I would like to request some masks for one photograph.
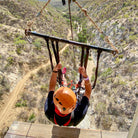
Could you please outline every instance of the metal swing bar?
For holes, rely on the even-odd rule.
[[[116,53],[116,50],[105,48],[92,45],[90,45],[83,43],[78,42],[69,40],[56,37],[52,36],[50,36],[43,34],[38,33],[34,31],[29,31],[25,30],[25,35],[28,36],[32,35],[40,37],[46,39],[52,39],[50,40],[61,42],[70,44],[75,45],[81,47],[83,47],[91,49],[100,50],[105,52],[112,53],[114,55],[116,55],[117,51]]]

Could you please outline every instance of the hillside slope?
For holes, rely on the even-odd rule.
[[[138,27],[138,10],[136,0],[99,0],[87,1],[79,0],[80,4],[87,9],[88,13],[103,31],[106,35],[110,36],[110,39],[119,50],[119,54],[114,57],[111,55],[103,52],[100,61],[100,65],[98,79],[96,88],[92,92],[88,114],[89,116],[90,128],[99,129],[119,131],[128,131],[132,122],[133,116],[134,115],[138,99],[138,92],[137,88],[138,82],[138,74],[137,70],[138,66],[138,41],[137,37]],[[7,98],[3,93],[11,92],[20,78],[30,70],[48,61],[48,52],[45,47],[45,42],[39,38],[33,37],[33,44],[29,44],[24,37],[24,30],[26,27],[26,22],[34,17],[40,10],[43,4],[40,2],[35,3],[33,0],[15,1],[10,0],[6,1],[0,2],[0,28],[1,32],[0,45],[1,50],[0,53],[0,90],[1,98]],[[50,67],[42,69],[36,74],[31,76],[27,82],[22,95],[18,96],[18,100],[14,109],[17,113],[16,119],[22,121],[48,124],[50,123],[45,116],[43,112],[43,108],[48,89],[48,84],[51,72]],[[58,7],[60,7],[61,0],[58,3],[53,5],[59,9],[54,9],[51,4],[45,9],[42,18],[38,18],[36,23],[34,23],[32,29],[39,32],[56,36],[66,38],[68,25],[66,22],[69,18],[67,8],[67,4],[63,9]],[[104,36],[98,32],[92,24],[75,4],[76,3],[71,3],[73,25],[75,40],[80,41],[83,37],[85,42],[98,46],[111,48],[104,40]],[[72,60],[76,60],[79,64],[80,56],[80,49],[75,49],[75,57],[71,47],[68,47],[63,53],[61,57],[62,64],[67,67],[68,72],[66,76],[68,81],[72,78],[75,82],[80,77],[77,73],[78,64],[74,67]],[[90,51],[95,61],[96,62],[96,51]],[[94,81],[94,74],[90,80]],[[1,101],[1,108],[4,102],[5,101]],[[38,100],[37,96],[42,97]]]
[[[91,114],[91,127],[94,128],[113,130],[127,131],[131,124],[136,107],[138,99],[138,88],[137,90],[138,82],[138,70],[137,72],[138,64],[138,13],[138,3],[134,0],[120,0],[122,1],[116,0],[96,0],[90,1],[78,0],[80,5],[87,10],[88,14],[96,23],[101,29],[110,39],[119,51],[119,54],[114,57],[110,55],[103,52],[100,61],[99,76],[96,88],[93,90],[91,104],[92,106],[90,110],[89,114]],[[90,21],[78,7],[73,1],[71,4],[72,16],[74,32],[78,32],[78,40],[84,39],[87,43],[93,44],[102,47],[111,48],[104,40],[104,35],[98,32],[98,31]],[[93,56],[96,62],[96,53],[97,52],[93,51]],[[91,77],[92,81],[94,81],[94,76]],[[67,11],[67,9],[64,10]]]
[[[18,80],[26,71],[31,69],[47,61],[48,59],[47,50],[45,47],[45,42],[42,40],[38,38],[33,39],[33,43],[29,44],[26,40],[24,33],[24,29],[28,28],[27,27],[27,22],[32,20],[44,5],[44,3],[32,1],[33,0],[17,1],[8,0],[6,1],[0,1],[0,29],[1,33],[0,44],[1,51],[0,52],[0,67],[1,65],[0,74],[0,95],[4,94],[3,93],[12,91],[15,82],[19,81]],[[34,23],[31,29],[38,32],[45,33],[66,38],[66,34],[68,33],[68,30],[66,22],[58,12],[49,5],[44,11],[42,15],[42,17],[38,17]],[[1,95],[0,98],[2,98]]]
[[[92,99],[92,107],[91,111],[92,115],[92,127],[103,129],[126,131],[128,130],[131,124],[133,116],[134,115],[138,99],[138,88],[137,90],[138,82],[138,70],[137,72],[138,64],[138,33],[137,35],[138,29],[138,6],[135,0],[130,1],[130,0],[115,1],[105,0],[96,0],[92,2],[88,1],[88,2],[81,1],[80,3],[83,7],[87,9],[89,16],[93,18],[93,19],[104,32],[108,36],[110,36],[110,39],[113,43],[119,50],[119,54],[114,57],[106,53],[102,53],[99,72],[99,76],[96,88],[93,92]],[[81,23],[83,28],[87,29],[87,38],[90,43],[100,46],[105,47],[112,48],[104,42],[104,36],[97,31],[90,21],[86,18],[82,12],[76,15],[82,17]],[[95,52],[92,53],[95,55]]]

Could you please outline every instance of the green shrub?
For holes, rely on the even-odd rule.
[[[91,80],[92,81],[96,80],[95,79],[95,75],[92,75]]]
[[[129,14],[125,14],[124,16],[125,18],[129,18]]]
[[[103,72],[102,72],[101,76],[106,77],[112,74],[112,72],[113,72],[111,68],[108,68],[108,69]]]
[[[78,41],[81,42],[86,43],[88,38],[88,36],[86,28],[82,28],[82,31],[78,33]]]
[[[42,85],[40,89],[42,90],[40,91],[47,92],[48,92],[48,87],[49,89],[48,84],[44,84],[46,85]]]
[[[91,36],[93,39],[96,35],[97,34],[92,34]]]
[[[22,46],[26,44],[27,43],[24,39],[23,41],[23,37],[19,35],[19,36],[14,39],[14,44],[18,46]]]
[[[108,116],[103,116],[105,117],[102,117],[101,121],[102,129],[106,130],[110,130],[110,128],[112,124],[112,117]]]
[[[16,48],[16,52],[19,56],[21,53],[21,48],[19,47]]]
[[[130,41],[133,41],[137,39],[138,37],[138,35],[130,35],[129,38]]]
[[[118,56],[115,61],[115,64],[119,64],[120,62],[120,58]]]
[[[41,41],[38,39],[36,39],[33,43],[35,46],[37,50],[41,50]]]
[[[122,85],[126,85],[128,83],[126,81],[120,80],[119,79],[119,84]]]
[[[98,114],[103,114],[106,110],[106,104],[102,102],[99,102],[98,104],[97,102],[96,109],[95,108],[96,112],[100,113]]]
[[[120,55],[118,56],[120,60],[121,59],[123,58],[123,55]]]
[[[36,114],[32,113],[29,118],[28,120],[31,122],[34,122],[35,120],[35,115]]]
[[[7,60],[8,64],[11,65],[14,63],[14,58],[12,57],[8,57]]]
[[[24,100],[21,99],[20,101],[19,99],[15,105],[15,107],[27,107],[27,102],[28,101]]]
[[[104,39],[104,35],[102,34],[101,33],[100,37],[103,41]]]

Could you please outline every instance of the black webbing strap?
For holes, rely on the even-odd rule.
[[[94,89],[95,88],[98,75],[98,73],[99,61],[102,50],[98,50],[97,53],[98,53],[97,56],[97,63],[95,73],[95,80],[93,84],[92,89]]]
[[[54,54],[57,65],[58,64],[60,60],[59,57],[59,50],[58,41],[56,41],[56,48],[55,50],[55,45],[53,40],[51,40],[51,42]],[[62,73],[61,69],[59,70],[58,71],[58,79],[57,82],[58,80],[60,87],[62,84]]]
[[[84,54],[85,53],[84,49],[85,50],[84,47],[82,47],[82,52],[81,52],[81,61],[80,61],[80,66],[82,67],[83,65],[84,64],[85,70],[87,68],[87,63],[88,63],[88,56],[89,56],[89,48],[86,48],[86,56]],[[80,79],[78,83],[78,88],[80,88],[78,89],[78,94],[80,94],[81,84],[82,83],[82,75],[80,74]],[[84,58],[86,58],[84,59]],[[83,63],[84,62],[84,63]]]
[[[57,65],[59,61],[58,62],[57,56],[57,52],[55,48],[54,41],[52,39],[51,42],[54,54]]]
[[[58,41],[56,41],[56,45],[57,55],[57,64],[58,64],[60,60],[59,57],[59,50]]]
[[[49,46],[49,40],[45,38],[47,44],[47,48],[49,53],[50,62],[51,64],[51,68],[53,71],[53,66],[54,68],[52,60],[52,56]]]
[[[81,56],[80,66],[82,67],[83,65],[83,63],[84,59],[83,61],[84,57],[84,47],[82,47]],[[80,73],[80,80],[82,80],[82,75]]]
[[[84,65],[86,71],[88,61],[89,53],[89,48],[86,48],[86,55]]]
[[[65,5],[66,3],[66,1],[64,0],[62,0],[62,4]]]

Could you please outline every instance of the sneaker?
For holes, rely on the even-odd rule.
[[[62,74],[65,74],[66,72],[66,68],[65,66],[62,70]]]

